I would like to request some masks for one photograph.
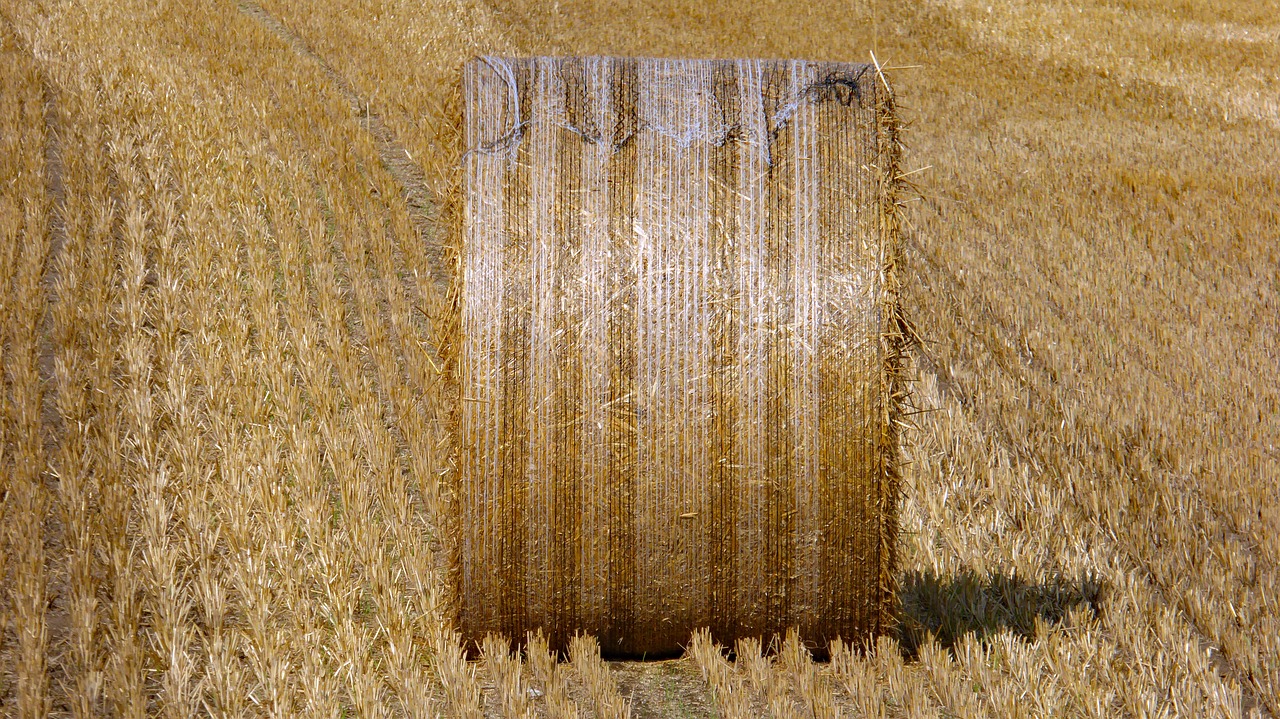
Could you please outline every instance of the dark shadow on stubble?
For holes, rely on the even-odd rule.
[[[913,571],[902,577],[899,589],[900,615],[898,639],[904,658],[914,660],[922,646],[931,635],[940,646],[950,650],[967,634],[981,642],[1003,631],[1009,631],[1024,641],[1035,640],[1037,618],[1051,625],[1060,624],[1075,608],[1084,607],[1093,619],[1100,617],[1101,601],[1105,588],[1099,578],[1089,575],[1073,578],[1059,576],[1043,583],[1031,582],[1012,573],[983,576],[969,569],[953,576],[940,577],[930,572]]]

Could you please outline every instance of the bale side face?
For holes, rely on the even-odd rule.
[[[890,274],[896,249],[892,191],[897,155],[891,100],[872,67],[795,61],[686,61],[598,58],[486,59],[465,67],[466,140],[461,289],[458,587],[460,627],[472,639],[497,631],[517,638],[539,626],[561,647],[576,630],[597,634],[606,653],[653,655],[678,651],[696,627],[709,626],[720,642],[797,627],[811,645],[881,630],[888,618],[896,508],[896,292]]]

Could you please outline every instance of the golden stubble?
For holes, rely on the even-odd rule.
[[[38,67],[9,28],[0,28],[0,90],[7,99],[0,113],[0,175],[6,179],[0,190],[0,301],[0,432],[0,578],[3,625],[0,629],[0,656],[4,659],[3,693],[11,697],[14,714],[23,717],[45,716],[51,704],[47,673],[49,630],[45,609],[48,595],[46,524],[52,498],[47,487],[46,438],[42,419],[45,389],[41,365],[41,328],[44,323],[48,297],[46,273],[51,236],[45,166],[46,124],[44,115],[45,91]]]

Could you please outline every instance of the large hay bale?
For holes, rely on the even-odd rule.
[[[874,67],[797,61],[695,61],[597,58],[478,59],[465,67],[466,143],[462,239],[457,582],[461,629],[472,639],[496,631],[518,638],[538,626],[560,647],[578,630],[597,634],[606,653],[655,655],[677,651],[696,627],[709,626],[718,639],[770,634],[795,624],[811,645],[878,632],[890,622],[896,528],[898,373],[901,349],[894,268],[898,244],[894,213],[898,149],[892,97]]]

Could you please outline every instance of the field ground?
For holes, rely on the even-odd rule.
[[[323,13],[300,1],[0,0],[0,713],[16,716],[621,716],[628,703],[634,716],[1275,716],[1280,713],[1280,154],[1280,6],[1273,0],[904,0],[894,3],[688,1],[329,0]],[[478,53],[591,53],[868,60],[872,49],[896,87],[908,126],[906,164],[918,192],[907,204],[906,305],[923,340],[912,352],[916,406],[905,436],[900,634],[815,665],[791,642],[770,656],[740,645],[731,661],[700,640],[684,660],[604,664],[586,641],[563,663],[489,644],[482,661],[467,663],[448,625],[438,531],[450,443],[440,349],[452,338],[440,226],[448,220],[457,134],[456,68]]]

